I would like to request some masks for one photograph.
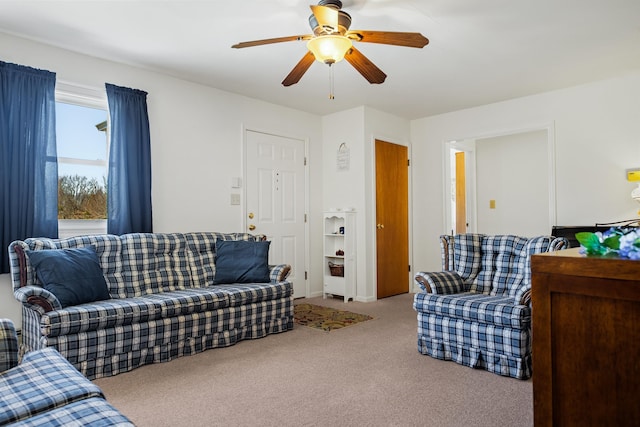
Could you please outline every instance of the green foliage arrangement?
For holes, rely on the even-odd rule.
[[[581,252],[591,256],[612,257],[628,258],[634,260],[640,260],[640,228],[618,227],[614,227],[603,233],[601,232],[581,232],[576,234],[576,239],[581,243]]]

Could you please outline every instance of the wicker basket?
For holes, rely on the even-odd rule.
[[[332,277],[333,276],[344,277],[344,265],[331,262],[329,262],[330,273]]]

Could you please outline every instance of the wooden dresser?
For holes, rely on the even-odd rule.
[[[532,256],[532,297],[534,426],[640,426],[640,261],[590,257],[579,254],[579,248]]]

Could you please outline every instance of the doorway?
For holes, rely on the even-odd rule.
[[[293,283],[295,297],[307,297],[306,258],[307,251],[306,240],[306,217],[305,212],[307,187],[306,180],[305,141],[297,139],[250,130],[245,130],[245,212],[244,222],[247,232],[254,234],[264,234],[271,243],[269,253],[269,264],[289,264],[292,268],[287,280]]]
[[[445,163],[445,194],[450,202],[445,204],[447,232],[460,233],[466,227],[466,232],[490,234],[512,234],[527,236],[548,234],[555,223],[556,212],[555,197],[555,157],[553,124],[546,126],[534,127],[491,135],[447,142]],[[463,224],[459,215],[463,204],[466,211],[467,224]],[[465,186],[459,188],[460,171],[464,172]],[[460,151],[464,153],[464,166],[461,161]]]
[[[375,140],[376,208],[376,249],[377,271],[377,299],[409,292],[409,215],[408,172],[409,166],[408,147],[379,140]]]

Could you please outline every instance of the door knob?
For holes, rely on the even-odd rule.
[[[378,229],[384,229],[384,224],[377,224],[376,227]]]
[[[248,227],[249,230],[251,231],[255,230],[256,226],[254,224],[250,224]]]

